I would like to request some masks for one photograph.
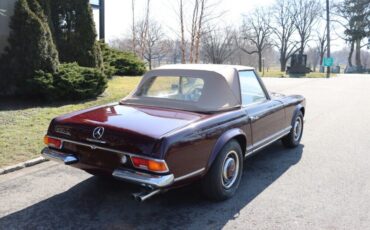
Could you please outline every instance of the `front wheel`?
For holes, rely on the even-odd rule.
[[[233,140],[225,145],[213,163],[210,169],[206,175],[203,179],[202,184],[202,190],[204,195],[209,198],[213,200],[220,201],[228,199],[234,195],[239,185],[241,178],[243,170],[243,159],[241,147],[237,141]]]
[[[286,136],[282,138],[282,142],[285,147],[289,148],[293,148],[299,145],[300,141],[302,137],[303,131],[303,116],[302,112],[298,112],[298,113],[295,117],[294,124],[293,122],[293,127],[291,128],[290,133]]]

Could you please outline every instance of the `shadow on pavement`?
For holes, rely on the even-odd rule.
[[[280,142],[276,142],[255,156],[246,160],[246,165],[240,187],[233,198],[224,202],[216,203],[206,200],[200,195],[198,186],[190,186],[170,191],[155,197],[143,203],[138,203],[131,198],[131,193],[138,191],[137,187],[113,180],[92,177],[80,183],[68,190],[17,212],[8,215],[0,219],[0,229],[126,229],[186,229],[190,228],[201,229],[220,229],[230,220],[234,219],[242,209],[286,172],[292,166],[300,161],[303,151],[303,144],[295,149],[285,149]]]

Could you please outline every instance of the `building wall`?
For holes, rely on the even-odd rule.
[[[0,0],[0,54],[2,53],[4,49],[7,44],[7,38],[9,34],[9,24],[10,18],[13,12],[14,4],[16,0]]]

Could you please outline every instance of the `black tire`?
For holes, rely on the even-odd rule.
[[[226,200],[234,195],[239,185],[242,176],[243,168],[243,159],[242,152],[241,148],[239,144],[236,140],[232,140],[225,145],[220,152],[202,181],[202,191],[204,195],[208,198],[212,200],[219,201]],[[226,179],[225,176],[230,177]],[[236,168],[233,170],[233,166]]]
[[[282,138],[282,142],[285,147],[289,148],[293,148],[297,147],[300,143],[302,137],[304,125],[302,112],[299,111],[294,118],[293,126],[292,127],[289,134]],[[299,132],[298,134],[296,133]]]

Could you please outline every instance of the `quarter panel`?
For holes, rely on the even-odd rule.
[[[167,147],[162,150],[166,153],[164,158],[169,166],[170,171],[174,174],[175,178],[188,174],[203,168],[207,169],[209,160],[214,152],[221,147],[221,141],[216,147],[216,144],[222,135],[229,130],[240,130],[235,133],[243,133],[244,136],[247,128],[248,121],[246,115],[243,111],[239,110],[238,111],[219,115],[206,119],[183,130],[164,139],[163,144]],[[224,139],[228,136],[233,136],[227,133]]]

